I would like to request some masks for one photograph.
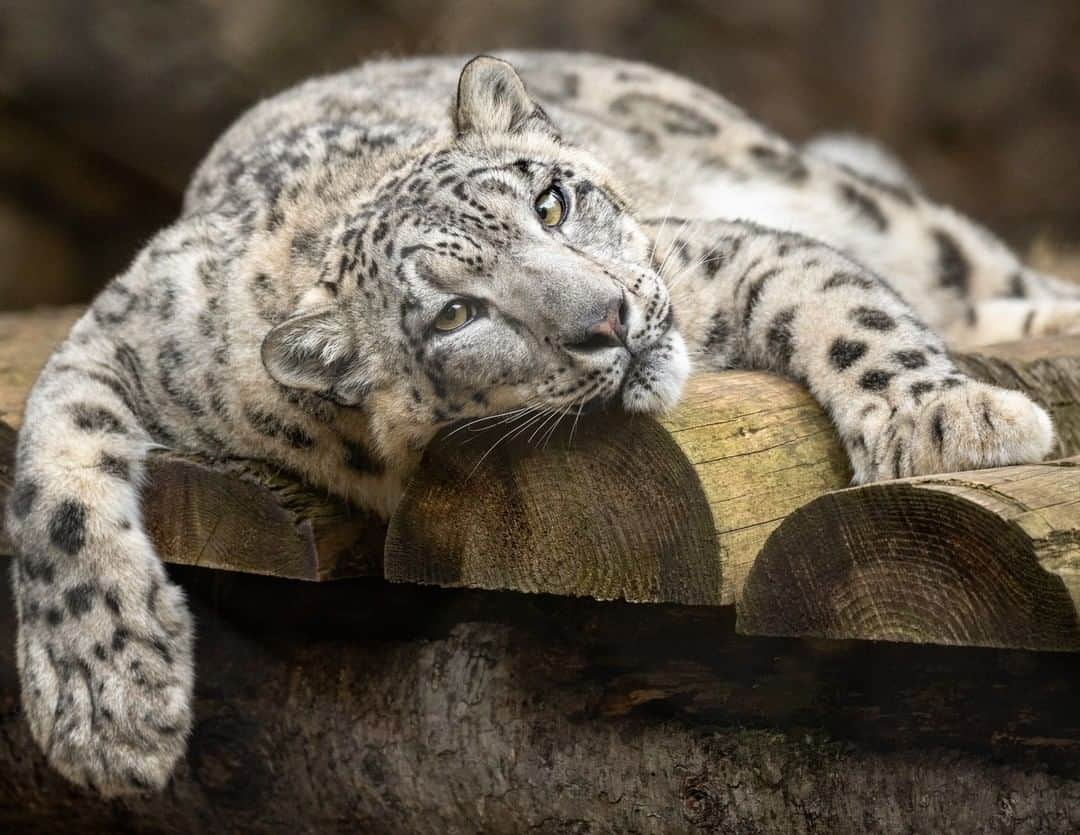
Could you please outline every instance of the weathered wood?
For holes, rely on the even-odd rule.
[[[558,430],[540,451],[531,429],[490,449],[509,429],[503,425],[471,435],[460,431],[431,446],[389,530],[384,568],[388,579],[483,588],[581,594],[599,598],[730,605],[737,601],[747,576],[767,538],[790,513],[815,498],[851,483],[848,461],[825,413],[802,386],[764,373],[736,371],[692,377],[682,402],[661,424],[666,432],[656,432],[653,421],[597,417],[581,421],[568,453],[570,429]],[[957,359],[974,376],[1023,390],[1052,409],[1060,425],[1059,447],[1070,454],[1080,451],[1080,338],[991,346]],[[702,547],[710,532],[700,509],[702,499],[711,511],[715,545]],[[672,530],[689,538],[675,551]],[[688,461],[697,481],[684,469]],[[680,582],[667,581],[674,570]]]
[[[849,637],[961,645],[1063,650],[1080,650],[1080,457],[1048,464],[1019,466],[890,482],[834,492],[812,502],[790,515],[770,538],[754,564],[739,603],[739,629],[747,634]]]
[[[372,579],[319,585],[172,566],[169,573],[185,587],[199,627],[195,730],[173,783],[160,796],[105,802],[71,787],[46,767],[18,709],[12,640],[0,641],[0,828],[10,832],[157,832],[582,833],[781,832],[785,833],[1066,832],[1080,826],[1080,716],[1075,709],[1076,656],[903,645],[742,638],[731,633],[731,609],[611,603],[548,596],[396,586]],[[13,619],[6,575],[0,582],[0,635],[10,635]]]
[[[152,455],[147,465],[148,475],[142,494],[142,507],[149,534],[166,562],[308,580],[322,580],[381,574],[385,522],[334,497],[316,494],[294,480],[256,462],[212,462],[172,454]],[[0,508],[13,483],[15,431],[0,421]],[[12,546],[0,524],[0,554],[11,554]]]
[[[849,485],[852,476],[849,461],[824,411],[800,384],[761,372],[728,372],[700,376],[689,383],[685,400],[663,423],[695,470],[711,510],[717,535],[716,556],[721,563],[723,582],[716,602],[726,606],[735,602],[754,559],[767,538],[784,517],[821,493]]]
[[[79,307],[59,307],[55,308],[42,308],[22,313],[0,313],[0,421],[15,429],[21,426],[24,404],[34,381],[50,355],[64,338],[84,310]]]
[[[769,375],[749,371],[693,377],[681,405],[663,422],[610,414],[584,417],[575,428],[569,420],[548,439],[530,429],[500,443],[512,425],[475,432],[458,431],[431,445],[389,527],[385,557],[387,579],[455,586],[585,595],[597,598],[730,605],[762,543],[781,518],[807,501],[851,481],[847,460],[825,414],[800,385]]]
[[[171,454],[152,457],[148,465],[149,477],[141,499],[149,533],[157,548],[169,562],[316,581],[381,574],[386,522],[339,499],[313,493],[294,480],[256,462],[209,462]]]
[[[731,372],[694,377],[680,407],[663,421],[605,414],[583,417],[574,428],[569,418],[549,437],[532,429],[496,445],[510,425],[484,432],[458,431],[433,444],[391,524],[385,552],[385,575],[394,580],[623,599],[725,605],[734,604],[765,540],[789,514],[809,501],[849,483],[849,466],[825,414],[801,386],[764,373]],[[380,571],[384,529],[373,519],[258,465],[196,461],[165,455],[154,459],[145,500],[150,530],[167,561],[310,579],[328,579]],[[1060,339],[991,347],[958,359],[972,374],[1023,388],[1056,411],[1064,450],[1080,452],[1080,339]],[[28,385],[77,312],[66,310],[0,317],[0,406],[4,421],[17,427]],[[0,432],[0,500],[10,482],[11,430]]]
[[[511,428],[499,428],[469,436],[467,431],[450,434],[425,457],[422,477],[414,480],[389,526],[384,569],[387,579],[443,585],[529,591],[635,601],[716,602],[721,581],[711,517],[693,469],[667,432],[653,420],[610,414],[566,426],[543,445],[528,431],[492,449]]]

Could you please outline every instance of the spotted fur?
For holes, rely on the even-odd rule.
[[[1041,459],[1053,432],[1046,414],[1022,395],[972,382],[952,366],[942,337],[957,343],[1077,329],[1079,298],[1068,286],[1030,270],[988,232],[929,200],[881,154],[848,154],[827,143],[805,153],[761,127],[712,92],[651,67],[587,55],[521,53],[501,59],[381,61],[302,85],[254,108],[218,142],[191,182],[181,219],[152,239],[129,269],[109,284],[50,360],[29,398],[6,521],[18,554],[13,570],[19,623],[17,650],[25,714],[50,763],[70,779],[109,795],[160,788],[167,780],[191,730],[192,624],[180,590],[167,577],[143,526],[138,498],[146,454],[154,447],[267,461],[367,508],[389,515],[424,446],[441,428],[466,418],[574,409],[602,401],[640,412],[662,412],[677,400],[692,358],[700,368],[765,367],[804,382],[830,413],[852,459],[857,481]],[[542,225],[533,204],[551,187],[565,200],[566,218],[557,228]],[[452,332],[434,326],[446,304],[464,298],[476,318]]]

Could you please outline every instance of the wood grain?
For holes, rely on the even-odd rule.
[[[662,423],[693,467],[712,514],[723,583],[716,602],[725,606],[734,603],[756,556],[769,535],[788,514],[822,493],[849,485],[851,478],[850,464],[826,414],[801,384],[760,372],[734,371],[691,378],[683,402]]]
[[[382,573],[382,553],[386,527],[385,522],[334,497],[315,494],[294,480],[256,462],[214,462],[171,454],[152,457],[148,465],[149,477],[141,499],[148,531],[158,550],[169,562],[281,577],[321,581]]]
[[[314,493],[294,480],[256,462],[214,462],[173,454],[152,455],[147,464],[147,478],[141,499],[148,532],[164,560],[170,563],[317,581],[381,573],[385,522],[336,498]],[[12,486],[16,432],[0,421],[0,508]],[[11,554],[14,549],[0,525],[0,554]]]
[[[781,555],[795,560],[831,549],[832,528],[797,526],[798,535],[769,538],[798,509],[850,483],[850,468],[825,414],[802,386],[767,374],[737,371],[693,377],[680,407],[662,421],[604,413],[564,422],[548,438],[530,431],[496,445],[504,430],[450,433],[431,446],[388,527],[337,500],[315,494],[287,476],[249,462],[218,462],[167,455],[154,457],[144,503],[149,529],[166,561],[319,581],[380,572],[397,581],[656,602],[728,605],[738,602],[766,542],[784,542]],[[973,375],[1025,390],[1055,411],[1063,452],[1080,453],[1079,339],[1066,338],[993,346],[956,358]],[[42,311],[1,318],[0,347],[0,400],[8,426],[0,429],[0,500],[9,485],[12,441],[30,381],[78,311]],[[988,625],[978,634],[928,610],[919,617],[939,619],[938,627],[887,630],[858,619],[842,622],[842,634],[924,636],[952,630],[958,639],[1015,645],[1018,631],[1030,627],[1038,645],[1072,645],[1067,615],[1045,617],[1043,632],[1019,619]],[[936,510],[939,527],[965,531],[974,554],[984,530],[1014,530],[1021,522],[1001,509],[951,497],[960,504],[951,522],[944,507]],[[1071,542],[1072,519],[1064,509],[1046,506],[1025,516],[1024,525],[1045,527],[1026,559],[1037,562],[1045,549]],[[1016,583],[1031,583],[1028,596],[1051,608],[1064,606],[1061,588],[1076,590],[1069,556],[1049,581],[1045,569],[1019,574]],[[755,602],[742,621],[746,629],[826,630],[817,620],[776,626],[755,625]],[[884,513],[872,492],[858,499],[848,490],[841,501],[857,503],[868,520]],[[976,497],[986,497],[986,479],[1009,478],[1008,469],[970,476]],[[868,522],[858,548],[871,558],[882,547]],[[780,565],[775,543],[757,575],[797,571]],[[1073,489],[1062,468],[1048,468],[1055,489]],[[782,580],[754,595],[792,593]],[[812,605],[828,609],[830,591],[822,591]]]
[[[747,634],[843,637],[1048,650],[1080,650],[1080,457],[1052,463],[1011,467],[890,482],[834,492],[813,501],[789,516],[770,538],[752,568],[738,606],[738,628]]]
[[[652,602],[718,603],[722,581],[710,511],[693,468],[666,431],[651,419],[612,414],[583,419],[575,429],[568,420],[543,446],[527,432],[500,444],[506,427],[478,433],[458,432],[432,444],[390,523],[385,554],[384,575],[390,580]]]
[[[455,586],[585,595],[597,598],[730,605],[762,543],[784,516],[824,491],[849,484],[851,469],[824,413],[800,385],[760,372],[728,372],[691,378],[681,405],[663,422],[608,413],[581,419],[570,442],[570,425],[564,426],[542,447],[529,431],[495,446],[507,427],[473,433],[457,432],[430,448],[389,528],[385,559],[387,579]]]

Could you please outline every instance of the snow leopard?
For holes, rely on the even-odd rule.
[[[594,55],[536,51],[484,56],[376,60],[346,72],[309,81],[256,105],[224,134],[192,177],[178,220],[150,240],[127,269],[106,286],[49,360],[28,398],[5,520],[17,554],[13,569],[22,706],[34,738],[53,767],[70,780],[107,796],[158,790],[168,782],[192,729],[193,623],[181,589],[167,575],[144,526],[139,499],[148,455],[157,450],[264,461],[360,507],[390,515],[429,440],[453,423],[526,409],[660,413],[676,404],[690,370],[763,369],[801,381],[828,414],[849,456],[855,483],[1040,460],[1052,450],[1053,430],[1048,414],[1023,394],[972,381],[951,360],[949,348],[1079,329],[1080,291],[1027,266],[991,232],[927,197],[896,158],[862,140],[840,136],[799,147],[758,123],[712,90],[653,66]]]

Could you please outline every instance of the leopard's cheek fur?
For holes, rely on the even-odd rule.
[[[486,318],[463,329],[463,333],[432,337],[426,341],[422,360],[415,370],[413,382],[414,391],[422,393],[422,400],[434,404],[433,421],[440,424],[468,417],[474,417],[519,405],[535,397],[535,382],[549,358],[531,334],[520,332],[496,320]]]

